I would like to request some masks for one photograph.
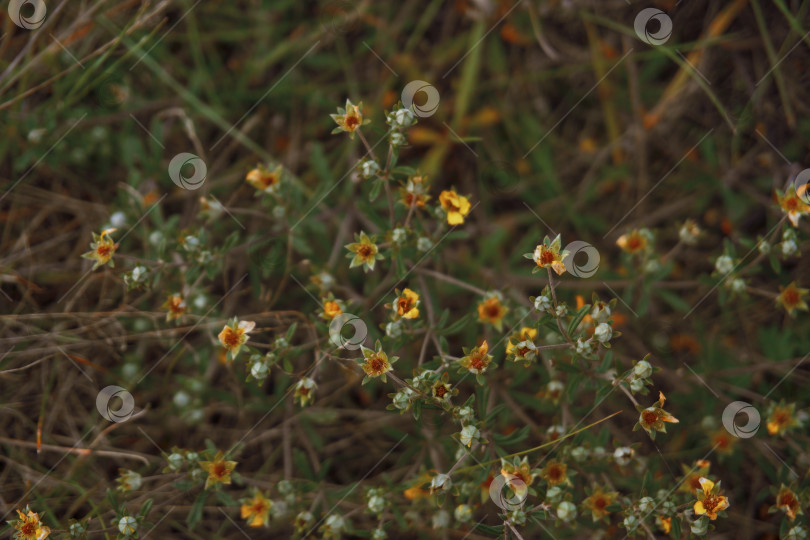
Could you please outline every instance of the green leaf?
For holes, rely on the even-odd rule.
[[[573,336],[574,333],[577,328],[590,309],[591,305],[590,304],[586,304],[576,312],[568,326],[567,332],[569,336]]]
[[[187,523],[190,529],[194,529],[199,524],[202,519],[205,504],[208,496],[208,492],[204,490],[196,498],[191,508],[187,517]]]
[[[380,193],[383,184],[383,180],[375,180],[373,183],[372,188],[369,195],[369,201],[374,202],[378,197]]]
[[[153,499],[149,497],[144,503],[139,511],[138,515],[140,519],[145,519],[148,515],[153,505]]]

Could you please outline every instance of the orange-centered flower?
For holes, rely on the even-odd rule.
[[[347,258],[351,258],[350,268],[363,265],[366,272],[374,270],[376,260],[383,258],[378,253],[378,247],[374,242],[374,238],[368,236],[365,232],[361,232],[356,238],[356,242],[345,246],[351,253],[347,254]]]
[[[375,352],[374,354],[365,359],[365,361],[362,367],[364,371],[368,376],[375,377],[381,376],[392,370],[392,368],[388,360],[387,355],[383,352]]]
[[[259,527],[267,525],[269,513],[273,503],[268,499],[258,490],[253,498],[245,499],[241,507],[241,518],[247,520],[250,527]]]
[[[624,252],[634,254],[644,250],[647,246],[647,238],[639,231],[634,229],[630,232],[619,237],[616,243]]]
[[[527,492],[534,478],[534,473],[531,469],[525,456],[519,463],[508,462],[502,459],[502,463],[501,474],[507,479],[508,483],[518,496],[523,497]]]
[[[471,205],[467,198],[458,194],[454,189],[449,191],[448,190],[442,191],[439,196],[439,200],[442,208],[446,214],[448,224],[453,226],[463,224],[465,216],[470,212]]]
[[[488,354],[488,344],[485,339],[480,345],[471,349],[467,354],[459,360],[460,365],[472,373],[477,375],[484,373],[490,364],[492,359],[492,356]]]
[[[595,522],[606,518],[611,511],[607,509],[615,500],[618,495],[617,492],[604,492],[601,487],[597,487],[591,495],[583,501],[583,506],[591,510],[593,521]]]
[[[42,525],[38,514],[26,507],[25,511],[17,510],[19,518],[14,524],[14,527],[17,532],[14,538],[29,540],[43,540],[49,536],[51,530],[47,527]]]
[[[502,305],[500,298],[497,296],[490,296],[478,305],[478,317],[481,322],[491,324],[499,331],[501,331],[504,317],[508,311],[506,307]]]
[[[511,336],[508,341],[506,345],[506,353],[511,354],[516,344],[525,341],[534,341],[537,335],[537,330],[533,328],[527,327],[522,327],[520,331],[516,334]]]
[[[776,299],[777,304],[782,306],[787,311],[790,316],[794,316],[794,311],[799,310],[808,311],[808,305],[804,298],[810,293],[808,289],[797,288],[794,281],[786,287],[782,288],[780,293]]]
[[[798,497],[794,491],[782,484],[776,498],[776,503],[773,508],[775,510],[781,510],[785,512],[790,521],[795,521],[796,515],[802,513],[801,505]]]
[[[187,310],[185,301],[183,299],[180,295],[175,294],[169,296],[163,305],[162,308],[167,310],[167,321],[171,321],[180,318]]]
[[[234,319],[230,326],[225,326],[218,336],[219,341],[231,356],[232,359],[236,357],[244,344],[249,338],[248,334],[255,328],[255,322],[251,321],[242,321],[238,322]]]
[[[363,116],[361,110],[362,102],[357,105],[352,104],[347,98],[345,109],[338,107],[338,114],[330,114],[331,118],[336,122],[337,126],[331,133],[338,133],[342,131],[348,132],[353,139],[355,131],[363,125]]]
[[[231,475],[238,462],[225,460],[223,453],[219,450],[212,461],[202,461],[198,462],[201,468],[209,474],[205,485],[205,489],[217,484],[231,484]]]
[[[805,203],[799,196],[796,190],[792,189],[788,189],[786,194],[784,195],[777,191],[777,200],[780,207],[786,213],[789,220],[794,227],[798,227],[798,223],[801,216],[806,215],[810,212],[810,206]],[[805,189],[807,187],[801,186]]]
[[[543,469],[541,474],[542,478],[546,480],[550,486],[556,486],[568,482],[567,471],[567,465],[558,461],[554,460],[548,463]]]
[[[408,319],[414,319],[419,317],[419,311],[417,307],[419,303],[419,295],[411,289],[405,288],[397,299],[394,305],[394,308],[397,314],[403,318]]]
[[[694,511],[696,515],[707,515],[712,520],[716,519],[718,513],[729,507],[729,502],[727,497],[720,495],[720,482],[716,484],[705,477],[701,477],[699,481],[702,488],[697,493],[697,500],[694,504]]]
[[[769,434],[782,436],[789,428],[800,425],[795,413],[795,405],[785,405],[781,403],[778,405],[773,406],[768,416],[766,424]]]
[[[109,263],[109,267],[114,267],[113,255],[119,246],[108,235],[117,230],[114,228],[108,228],[101,232],[101,234],[92,233],[93,241],[90,245],[91,251],[84,253],[82,257],[95,261],[92,270]]]
[[[644,409],[638,406],[640,415],[637,425],[633,429],[643,428],[650,436],[653,440],[655,437],[655,432],[659,432],[666,433],[666,428],[665,423],[678,423],[679,420],[663,409],[666,399],[663,393],[659,391],[659,401],[651,406]]]
[[[559,235],[552,241],[548,243],[548,237],[545,238],[543,244],[537,245],[532,257],[538,268],[547,268],[549,267],[559,275],[565,273],[566,269],[562,261],[567,256],[567,252],[561,252],[561,236]]]
[[[281,181],[282,175],[282,168],[280,165],[271,171],[262,166],[253,169],[247,173],[246,180],[249,184],[259,191],[270,193],[276,190]]]

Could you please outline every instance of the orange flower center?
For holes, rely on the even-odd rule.
[[[798,506],[798,502],[793,493],[791,492],[786,492],[779,496],[778,506],[787,506],[788,508],[792,508]]]
[[[791,289],[786,289],[783,293],[783,300],[785,304],[791,306],[799,304],[799,296],[798,292],[793,288],[789,288]]]
[[[224,477],[227,473],[227,468],[225,463],[215,463],[212,469],[212,475],[216,478],[220,478]]]
[[[412,303],[408,298],[403,297],[398,299],[398,312],[401,314],[407,313],[409,311],[414,307]]]
[[[790,212],[796,211],[798,208],[798,201],[794,198],[789,198],[784,201],[784,208]]]
[[[371,245],[366,244],[362,244],[358,249],[357,254],[364,258],[368,258],[372,256],[373,254],[373,249]]]
[[[239,343],[239,336],[237,332],[230,328],[228,328],[224,336],[224,341],[226,346],[231,347],[236,347]]]
[[[180,312],[184,312],[185,308],[181,306],[182,302],[182,299],[178,297],[171,297],[169,304],[169,310],[175,313]]]
[[[102,257],[108,257],[111,251],[111,247],[107,245],[99,245],[96,250],[98,255]]]
[[[607,506],[607,502],[604,498],[600,497],[598,497],[594,502],[594,507],[600,510],[602,510]]]
[[[260,182],[264,188],[270,187],[272,185],[276,184],[278,180],[277,176],[274,174],[266,174],[261,176]]]
[[[486,315],[490,318],[494,319],[499,317],[500,313],[500,307],[497,302],[488,301],[485,310]]]
[[[549,265],[554,262],[554,253],[548,250],[544,250],[540,256],[540,260],[541,264],[548,265]]]
[[[553,482],[558,482],[562,479],[563,475],[562,469],[557,466],[553,466],[549,468],[548,475],[548,479]]]
[[[22,533],[27,536],[33,536],[36,532],[36,524],[33,522],[28,522],[20,529],[21,533]]]
[[[347,116],[345,120],[346,127],[352,129],[352,128],[356,128],[359,124],[359,119],[355,116]]]
[[[443,386],[439,386],[435,389],[435,393],[437,397],[442,398],[446,395],[447,391],[446,387],[442,385]]]
[[[784,411],[777,411],[773,417],[773,423],[782,426],[788,424],[790,419],[788,414]]]
[[[373,373],[379,374],[382,373],[385,367],[385,362],[379,357],[375,356],[369,360],[369,365]]]
[[[707,511],[707,513],[712,513],[721,502],[721,497],[717,496],[708,495],[702,502],[704,507]]]
[[[627,243],[628,249],[633,250],[637,250],[641,248],[642,246],[642,240],[637,236],[632,236],[628,239]]]
[[[653,411],[646,411],[642,413],[642,418],[645,424],[654,424],[658,419],[658,415]]]
[[[481,356],[477,355],[473,355],[470,360],[470,364],[474,369],[479,370],[480,370],[485,367],[484,359]]]

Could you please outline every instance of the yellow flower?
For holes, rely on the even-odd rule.
[[[253,169],[247,173],[246,178],[247,182],[256,189],[263,192],[270,193],[276,190],[281,182],[282,174],[282,167],[280,165],[271,171],[262,166]]]
[[[162,306],[162,308],[168,310],[166,321],[171,321],[180,318],[187,310],[185,302],[181,296],[177,294],[169,296],[166,301]]]
[[[353,105],[349,99],[347,99],[345,109],[338,107],[338,114],[330,114],[331,118],[337,123],[338,127],[333,130],[332,134],[344,131],[350,133],[350,138],[354,138],[354,132],[363,125],[363,116],[361,110],[362,102],[357,105]]]
[[[492,324],[498,331],[502,330],[503,319],[509,309],[502,305],[501,300],[498,295],[491,295],[478,305],[478,313],[479,321]]]
[[[546,236],[541,244],[537,245],[534,252],[525,256],[532,259],[536,263],[537,267],[534,271],[540,268],[547,268],[549,267],[559,275],[565,273],[566,269],[562,261],[568,254],[568,251],[561,251],[561,236],[558,235],[553,241]]]
[[[644,250],[647,246],[647,236],[640,231],[635,229],[628,233],[620,236],[616,243],[624,251],[631,254],[634,254]]]
[[[531,469],[525,456],[519,463],[511,463],[502,459],[501,475],[505,477],[517,496],[522,498],[527,492],[529,487],[532,483],[534,478],[534,473]]]
[[[241,508],[241,518],[247,520],[250,527],[256,527],[267,526],[269,515],[270,510],[273,505],[272,501],[266,498],[261,491],[256,491],[252,499],[244,499]]]
[[[799,310],[808,311],[808,304],[804,299],[810,291],[807,289],[798,288],[793,281],[786,287],[782,288],[780,287],[781,292],[776,299],[777,304],[782,306],[787,311],[790,316],[794,316],[794,311]]]
[[[787,215],[789,220],[794,227],[798,227],[798,223],[801,216],[810,213],[810,207],[800,198],[798,193],[793,189],[789,189],[785,195],[782,195],[778,190],[776,195],[778,203],[781,208]],[[806,189],[806,185],[801,187]]]
[[[464,218],[470,211],[471,206],[469,200],[465,197],[456,193],[455,189],[448,191],[449,190],[442,191],[439,197],[441,208],[445,211],[447,219],[447,223],[452,226],[459,225],[464,223]]]
[[[801,425],[795,415],[795,404],[785,405],[781,403],[772,407],[766,423],[769,434],[782,436],[789,428]]]
[[[506,348],[506,353],[510,355],[516,344],[525,341],[534,341],[537,335],[537,330],[533,328],[527,327],[522,327],[518,334],[511,336],[507,343]]]
[[[229,326],[225,326],[218,336],[219,341],[228,352],[232,359],[236,358],[241,348],[249,338],[248,334],[255,328],[255,322],[251,321],[238,321],[234,319]]]
[[[712,520],[716,519],[718,513],[729,507],[729,502],[727,497],[720,495],[720,482],[716,484],[703,476],[699,480],[701,487],[697,492],[697,500],[694,504],[693,508],[696,515],[707,515]]]
[[[363,265],[366,272],[374,270],[376,260],[384,258],[378,252],[378,248],[374,242],[374,237],[369,237],[365,232],[361,232],[356,238],[356,242],[345,246],[351,253],[347,254],[347,258],[352,258],[350,268]]]
[[[477,375],[484,373],[491,363],[492,356],[488,354],[488,344],[486,340],[485,340],[478,346],[473,348],[463,357],[459,361],[460,365],[472,373]]]
[[[93,233],[93,242],[90,243],[91,251],[84,253],[82,257],[96,261],[91,269],[93,270],[108,263],[110,267],[114,267],[113,256],[118,246],[108,235],[117,230],[114,228],[109,228],[102,231],[100,235]]]
[[[419,295],[409,288],[405,288],[397,299],[394,305],[394,309],[397,315],[406,319],[414,319],[419,317],[419,311],[417,307],[419,303]]]
[[[386,373],[392,371],[392,364],[398,360],[398,357],[394,356],[389,359],[386,353],[382,351],[382,346],[378,340],[374,350],[361,346],[361,350],[364,358],[360,366],[366,374],[362,384],[366,384],[372,377],[380,377],[383,382],[386,382]]]
[[[37,513],[31,511],[29,507],[26,507],[25,511],[17,510],[19,518],[13,525],[16,531],[15,538],[29,540],[42,540],[48,537],[50,533],[50,529],[46,526],[42,525]]]
[[[794,521],[797,514],[802,514],[802,511],[800,501],[797,495],[789,488],[787,486],[781,485],[776,498],[776,504],[772,507],[772,511],[781,510],[785,512],[790,521]]]
[[[219,483],[224,484],[231,484],[231,474],[238,463],[234,461],[226,461],[222,452],[219,450],[212,461],[199,461],[198,463],[203,470],[209,474],[205,486],[205,490],[211,486]]]
[[[606,518],[610,512],[607,508],[612,505],[618,495],[617,492],[604,492],[601,487],[597,487],[594,491],[582,504],[591,511],[593,521],[595,522]]]
[[[660,515],[656,517],[656,523],[661,530],[666,534],[669,534],[672,526],[672,517],[665,517]]]
[[[634,427],[634,431],[642,427],[649,435],[653,440],[655,437],[655,432],[659,432],[666,433],[665,423],[678,423],[679,420],[663,409],[666,399],[663,393],[659,391],[659,401],[647,408],[638,407],[640,414],[638,422]]]
[[[546,480],[550,486],[556,486],[564,483],[568,483],[567,470],[567,465],[558,461],[552,460],[544,467],[541,473],[542,478]]]
[[[332,320],[337,316],[343,313],[343,311],[340,306],[338,302],[333,300],[328,300],[323,303],[323,309],[322,318],[328,320]]]

